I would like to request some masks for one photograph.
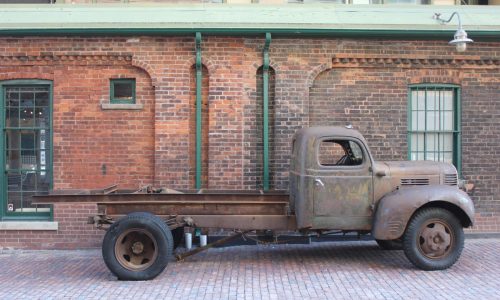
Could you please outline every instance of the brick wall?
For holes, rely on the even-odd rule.
[[[54,189],[97,188],[116,182],[123,188],[138,188],[148,184],[183,189],[193,188],[193,91],[194,37],[139,37],[80,38],[50,37],[0,38],[0,79],[48,79],[54,82]],[[499,43],[475,42],[465,54],[458,55],[445,41],[400,41],[337,39],[290,39],[274,38],[270,48],[271,67],[274,71],[273,81],[271,186],[278,190],[286,190],[288,186],[288,164],[291,137],[298,128],[315,125],[344,125],[350,122],[366,136],[376,159],[391,160],[406,159],[407,151],[406,136],[407,85],[413,83],[453,83],[462,86],[463,176],[476,185],[472,195],[479,215],[477,231],[500,231],[499,210],[500,147],[498,115]],[[263,38],[221,37],[210,36],[203,39],[202,53],[206,76],[204,87],[208,100],[205,119],[208,131],[204,140],[206,176],[205,186],[212,189],[253,189],[261,187],[261,138],[259,120],[260,89],[256,74],[262,63]],[[38,248],[89,247],[98,245],[102,234],[85,224],[86,216],[94,212],[96,207],[59,205],[54,209],[54,219],[59,222],[59,232],[0,232],[0,246]],[[100,105],[109,100],[109,82],[110,78],[137,78],[137,102],[145,106],[138,110],[103,110]]]
[[[16,230],[0,231],[0,249],[15,248],[40,249],[79,249],[100,247],[104,231],[95,229],[93,225],[86,224],[87,220],[87,216],[94,215],[97,211],[96,205],[92,204],[58,204],[54,206],[54,218],[58,223],[58,231],[30,230]]]

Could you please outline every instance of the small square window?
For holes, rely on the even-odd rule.
[[[110,103],[125,104],[135,104],[135,86],[136,84],[135,79],[110,79]]]

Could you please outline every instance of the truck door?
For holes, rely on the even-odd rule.
[[[362,142],[354,138],[324,138],[317,140],[315,148],[317,160],[316,167],[308,171],[313,187],[313,224],[314,228],[357,230],[371,230],[372,202],[372,171],[370,158]]]

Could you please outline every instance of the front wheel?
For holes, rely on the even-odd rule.
[[[461,254],[464,244],[464,237],[462,225],[459,221],[450,211],[440,208],[426,208],[417,211],[408,224],[403,240],[403,249],[408,259],[417,267],[424,270],[440,270],[445,269],[451,266],[457,261]]]
[[[163,271],[167,265],[169,259],[172,254],[173,240],[170,230],[162,219],[152,214],[148,213],[139,212],[130,214],[111,225],[104,237],[102,248],[103,259],[109,270],[121,280],[146,280],[153,279]]]

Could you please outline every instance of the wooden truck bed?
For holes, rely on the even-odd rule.
[[[289,194],[279,192],[241,191],[179,191],[179,193],[156,193],[136,192],[104,189],[96,191],[57,191],[45,196],[36,196],[34,202],[40,204],[75,203],[96,203],[99,212],[94,219],[97,223],[107,220],[111,222],[132,212],[150,212],[169,221],[169,225],[173,228],[182,224],[192,225],[197,227],[251,230],[295,230],[295,216],[289,213]]]

